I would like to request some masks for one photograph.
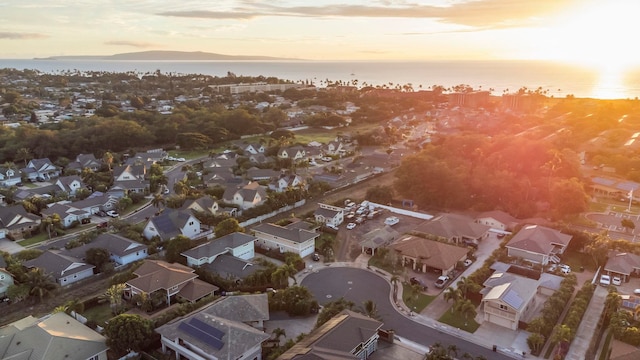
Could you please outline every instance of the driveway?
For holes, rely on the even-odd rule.
[[[354,303],[356,308],[361,307],[364,301],[371,300],[376,303],[380,317],[384,323],[383,329],[394,329],[399,336],[427,347],[438,341],[444,345],[455,344],[460,349],[459,354],[467,353],[477,356],[481,355],[489,359],[511,359],[509,357],[500,353],[492,352],[489,348],[493,344],[486,344],[478,345],[418,322],[418,317],[414,320],[396,311],[390,300],[390,285],[386,280],[372,272],[364,269],[336,267],[327,267],[307,275],[300,283],[309,289],[314,295],[317,301],[322,305],[342,297]],[[439,326],[436,321],[431,321],[433,327]],[[429,321],[421,317],[421,321]]]
[[[25,249],[24,247],[13,241],[5,238],[6,239],[0,239],[0,251],[3,251],[8,253],[11,254],[17,253]]]

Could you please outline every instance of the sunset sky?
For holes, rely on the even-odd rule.
[[[149,50],[203,51],[232,55],[255,55],[320,60],[537,59],[552,59],[593,64],[603,67],[640,63],[640,54],[631,38],[640,32],[640,22],[635,19],[640,10],[640,1],[632,0],[353,0],[268,0],[177,0],[0,0],[0,58],[27,58],[60,55],[102,55]]]

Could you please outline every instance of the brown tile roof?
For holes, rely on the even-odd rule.
[[[391,248],[400,252],[406,256],[418,259],[419,257],[421,263],[434,268],[444,270],[456,265],[458,261],[464,260],[468,253],[468,249],[449,244],[417,237],[410,236],[391,245]]]
[[[166,290],[174,286],[184,283],[197,277],[192,268],[176,263],[172,264],[156,260],[147,260],[133,273],[139,277],[126,282],[136,288],[149,293],[162,289]]]

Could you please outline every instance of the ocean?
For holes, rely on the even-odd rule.
[[[312,82],[318,86],[323,86],[326,80],[348,82],[357,81],[357,85],[384,85],[392,87],[410,84],[415,91],[428,89],[435,84],[448,88],[462,84],[469,85],[476,89],[491,90],[492,95],[500,95],[506,92],[513,92],[523,87],[533,90],[540,88],[550,96],[561,97],[571,94],[577,97],[586,97],[606,99],[623,99],[640,97],[640,66],[625,72],[610,71],[602,72],[596,69],[546,61],[234,61],[124,61],[102,60],[61,60],[5,59],[0,61],[0,68],[33,69],[48,73],[57,73],[69,70],[119,72],[132,71],[142,73],[160,71],[164,73],[189,74],[201,74],[224,77],[229,71],[237,75],[274,77],[294,81]]]

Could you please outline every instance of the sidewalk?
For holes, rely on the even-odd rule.
[[[568,353],[565,359],[570,360],[579,360],[584,359],[588,350],[593,337],[597,331],[598,322],[605,305],[605,300],[608,294],[607,288],[598,285],[595,290],[592,298],[588,305],[575,337],[571,345]]]

